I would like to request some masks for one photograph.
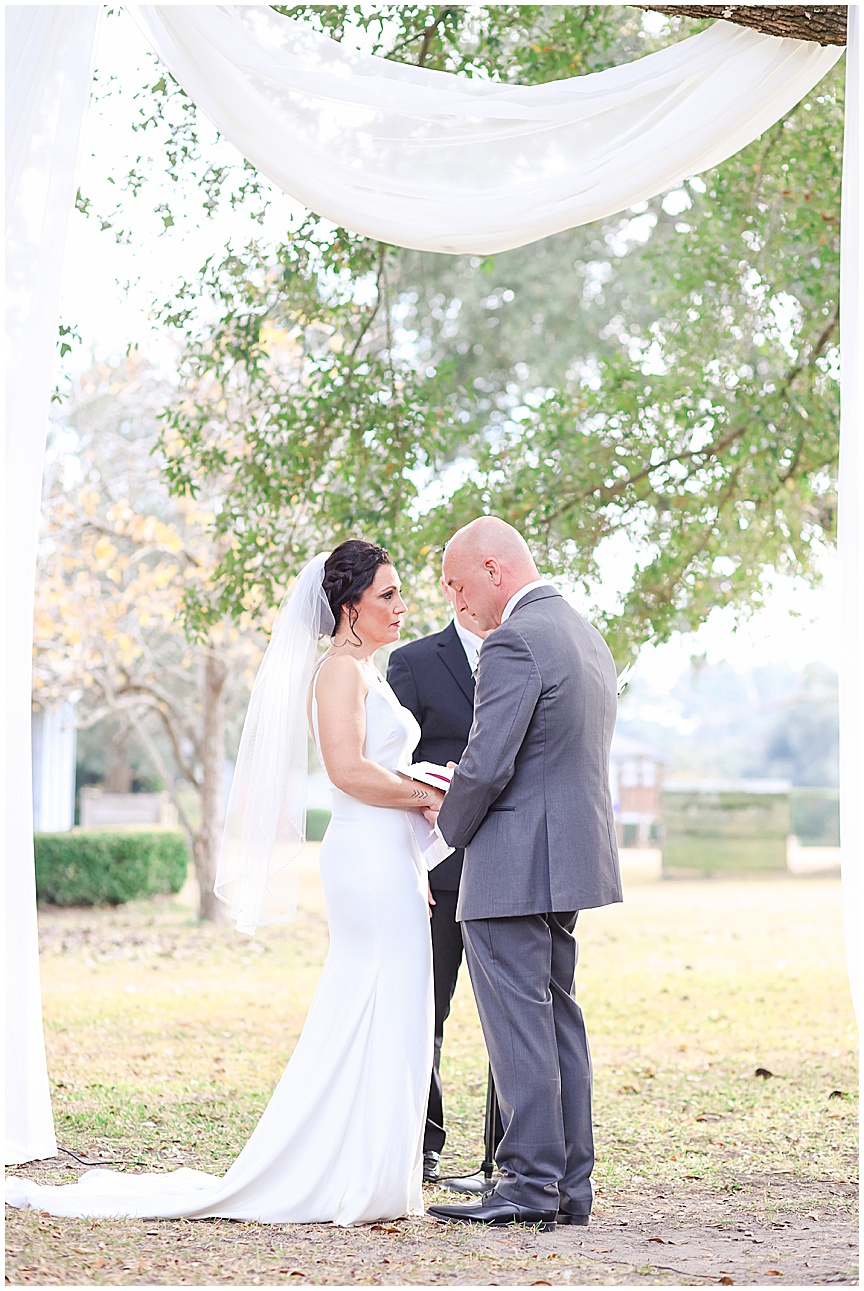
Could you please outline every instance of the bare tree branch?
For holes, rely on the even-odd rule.
[[[190,846],[194,846],[196,834],[178,794],[170,769],[165,764],[157,745],[143,723],[133,709],[129,709],[129,715],[132,726],[166,787],[172,802],[177,810],[181,824],[189,839]]]
[[[154,687],[129,683],[117,690],[117,696],[134,695],[138,697],[138,702],[143,704],[158,715],[171,744],[173,755],[178,768],[186,779],[193,785],[197,784],[196,770],[188,763],[182,751],[178,734],[170,718],[173,708],[169,701]],[[135,711],[132,705],[129,711]]]

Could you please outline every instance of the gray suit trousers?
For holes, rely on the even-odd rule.
[[[583,1016],[573,994],[578,947],[573,932],[578,914],[569,912],[468,920],[461,923],[466,956],[500,1105],[504,1134],[495,1156],[503,1177],[497,1186],[498,1195],[524,1206],[589,1214],[593,1195],[590,1178],[594,1162],[591,1110],[592,1070]]]

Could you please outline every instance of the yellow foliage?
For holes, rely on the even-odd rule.
[[[140,648],[130,635],[121,632],[117,637],[117,645],[123,665],[130,665],[141,652]]]
[[[79,502],[85,514],[89,517],[95,516],[99,501],[99,495],[97,491],[93,489],[84,489],[79,496]]]
[[[165,588],[180,572],[178,566],[173,565],[161,565],[156,567],[152,573],[152,586],[156,588]]]
[[[100,537],[93,549],[93,558],[96,562],[98,569],[107,569],[118,552],[114,544],[105,537]]]

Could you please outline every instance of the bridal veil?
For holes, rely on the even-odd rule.
[[[224,832],[214,888],[216,896],[227,904],[239,931],[253,933],[259,926],[290,919],[296,911],[298,859],[305,843],[309,745],[307,703],[319,641],[334,632],[335,620],[323,589],[324,565],[329,553],[319,553],[303,568],[280,606],[270,640],[255,680],[243,728],[227,809]]]

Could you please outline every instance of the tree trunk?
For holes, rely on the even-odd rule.
[[[127,794],[131,792],[132,772],[128,757],[128,751],[125,733],[120,730],[112,732],[107,744],[108,756],[104,784],[105,792],[116,794]]]
[[[202,722],[200,754],[202,773],[200,793],[201,824],[193,845],[193,856],[199,891],[198,917],[202,920],[227,922],[227,907],[215,897],[213,890],[224,818],[222,783],[225,751],[225,704],[224,693],[227,671],[225,664],[212,651],[205,655],[202,686]]]
[[[785,6],[763,5],[750,6],[728,5],[665,5],[641,4],[633,7],[673,15],[681,15],[689,17],[722,19],[772,35],[810,41],[824,45],[845,45],[847,41],[847,6]]]

